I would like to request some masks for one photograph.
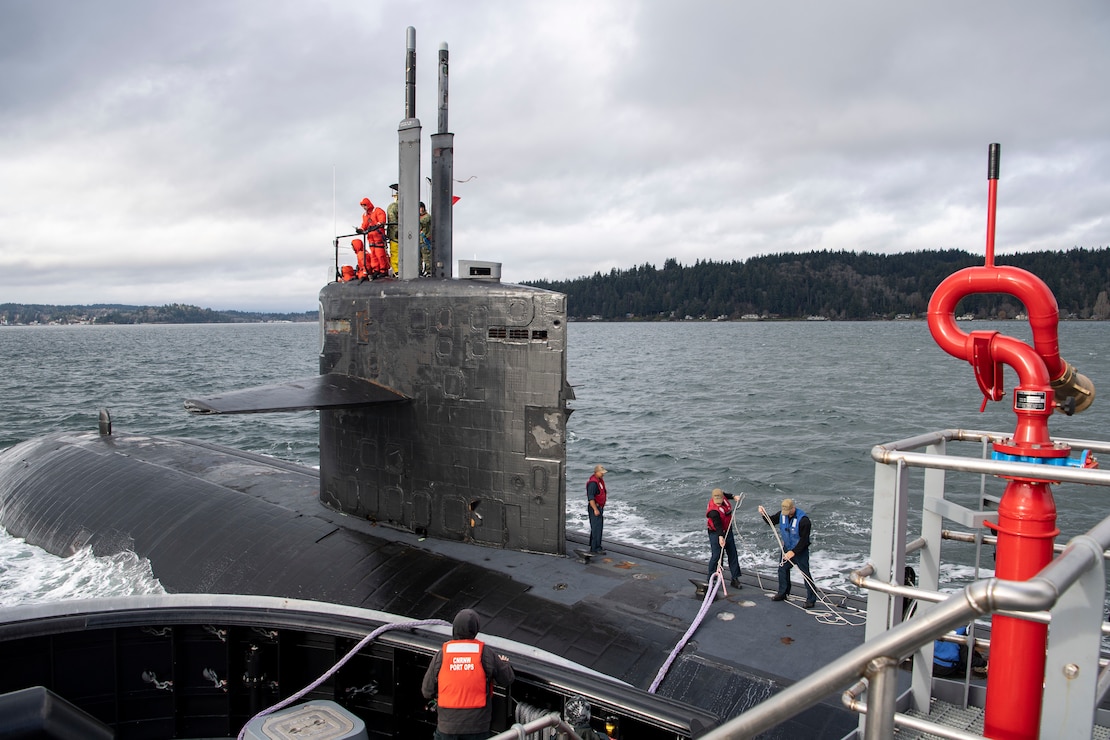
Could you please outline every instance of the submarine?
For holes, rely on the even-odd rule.
[[[184,400],[186,410],[199,414],[274,413],[312,409],[319,411],[320,459],[319,471],[196,439],[154,437],[114,430],[105,411],[97,430],[52,433],[0,451],[0,522],[10,534],[64,558],[86,547],[100,557],[130,550],[150,562],[153,575],[170,594],[225,594],[305,600],[449,622],[464,607],[480,613],[483,633],[544,650],[637,691],[686,708],[688,727],[704,729],[761,701],[863,641],[862,626],[827,628],[815,620],[798,620],[785,643],[781,618],[748,575],[744,591],[732,591],[687,639],[706,602],[690,581],[706,579],[704,562],[607,540],[607,557],[577,556],[587,537],[566,530],[566,428],[574,393],[567,377],[567,302],[564,294],[501,282],[499,263],[460,260],[454,273],[451,208],[454,137],[447,126],[448,51],[439,49],[438,131],[430,137],[434,246],[432,275],[420,275],[418,213],[422,130],[415,108],[415,30],[409,28],[405,61],[405,114],[398,127],[399,274],[391,279],[343,280],[337,236],[335,279],[320,289],[320,374],[279,384]],[[784,724],[783,736],[844,737],[857,725],[854,715],[831,700]],[[843,608],[862,614],[862,599],[842,594]],[[784,645],[798,643],[787,658]]]
[[[417,696],[418,681],[443,635],[426,627],[469,607],[481,616],[483,638],[510,654],[520,679],[495,697],[493,729],[506,738],[524,736],[520,707],[557,712],[575,695],[614,718],[612,737],[674,739],[698,737],[825,738],[892,737],[895,725],[922,730],[933,706],[995,703],[984,724],[992,731],[1013,721],[1021,738],[1038,725],[1075,737],[1110,722],[1098,666],[1104,583],[1101,552],[1110,546],[1110,519],[1099,524],[1050,563],[1051,522],[1025,539],[1021,511],[973,511],[945,496],[944,475],[969,472],[1050,501],[1046,480],[1108,486],[1110,474],[1067,461],[1068,443],[1048,435],[1049,415],[1082,411],[1094,398],[1093,386],[1059,357],[1052,292],[1032,275],[993,266],[994,151],[987,266],[951,277],[930,303],[930,327],[943,350],[972,364],[985,400],[1002,400],[1002,364],[1018,366],[1021,384],[1014,394],[1017,434],[948,429],[876,447],[872,553],[851,581],[869,595],[826,594],[833,615],[858,617],[834,622],[772,601],[774,575],[745,573],[738,588],[705,589],[705,562],[607,539],[605,556],[578,555],[588,536],[566,529],[566,429],[574,394],[567,377],[567,306],[564,294],[501,282],[497,263],[460,260],[455,274],[451,240],[452,135],[447,130],[447,49],[440,48],[439,128],[432,138],[433,276],[420,276],[417,239],[421,132],[415,113],[415,30],[408,29],[405,116],[398,127],[400,272],[396,279],[343,281],[336,236],[336,276],[320,292],[319,375],[184,402],[193,414],[232,414],[319,410],[320,470],[194,439],[155,437],[115,430],[104,412],[97,430],[55,432],[0,451],[0,522],[10,534],[62,557],[87,548],[100,557],[130,550],[145,559],[170,596],[23,606],[0,612],[0,661],[17,668],[0,675],[0,722],[65,700],[64,715],[87,730],[71,737],[230,737],[260,706],[283,698],[332,663],[345,648],[384,622],[401,627],[400,634],[363,650],[344,680],[325,684],[326,696],[375,726],[374,737],[430,736],[436,722]],[[1069,639],[1030,638],[1002,625],[994,688],[969,675],[962,682],[930,677],[933,641],[968,620],[1045,610]],[[1035,307],[1035,348],[995,332],[964,336],[953,318],[960,297],[988,291],[1009,292]],[[942,539],[997,541],[999,554],[1018,551],[1021,570],[975,582],[956,595],[938,593]],[[920,538],[907,532],[912,469],[925,469]],[[983,458],[946,452],[963,441],[1001,456]],[[902,580],[911,555],[917,555],[922,587]],[[1070,444],[1108,454],[1110,444],[1072,440]],[[972,640],[990,645],[991,629],[978,627]],[[1004,521],[998,535],[982,535],[993,517]]]

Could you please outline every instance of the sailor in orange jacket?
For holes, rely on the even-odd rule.
[[[352,239],[351,245],[357,260],[357,269],[352,278],[365,279],[368,275],[366,255],[362,239]]]
[[[515,675],[507,657],[493,652],[483,642],[476,639],[479,628],[479,616],[472,609],[463,609],[456,616],[453,623],[452,640],[444,643],[429,665],[422,682],[422,693],[426,699],[436,697],[438,713],[436,739],[452,740],[456,738],[487,737],[491,727],[492,707],[489,701],[494,683],[506,687],[514,680]]]
[[[369,251],[369,263],[368,268],[370,277],[384,277],[389,275],[389,259],[385,250],[384,230],[387,223],[387,218],[384,210],[376,206],[367,198],[363,198],[360,204],[364,210],[361,226],[355,231],[366,235],[367,246]]]

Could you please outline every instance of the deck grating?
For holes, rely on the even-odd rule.
[[[979,735],[983,735],[984,719],[984,708],[970,706],[965,708],[932,698],[930,704],[930,713],[927,715],[917,710],[906,711],[907,716],[930,721],[943,726]],[[896,727],[893,735],[904,740],[944,740],[940,736],[913,729]],[[1110,728],[1095,725],[1092,729],[1091,740],[1110,740]]]

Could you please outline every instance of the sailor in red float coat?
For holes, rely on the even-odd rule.
[[[386,276],[389,272],[389,260],[385,250],[385,244],[383,232],[388,220],[384,210],[376,206],[367,198],[363,198],[360,204],[364,210],[361,226],[356,231],[366,235],[367,245],[369,253],[369,263],[368,267],[371,277]]]
[[[365,249],[362,240],[357,238],[352,240],[351,244],[357,260],[357,270],[354,276],[360,279],[366,278],[369,274],[367,270]]]
[[[732,515],[732,507],[730,501],[735,498],[730,494],[720,491],[719,502],[716,494],[721,489],[715,489],[707,505],[707,529],[712,532],[724,533],[728,531],[731,525]],[[718,516],[712,516],[715,511]]]
[[[604,509],[607,498],[607,492],[603,478],[607,471],[602,465],[595,465],[594,474],[589,478],[586,488],[588,503],[588,515],[590,526],[590,552],[596,554],[605,554],[602,545],[604,518]]]
[[[490,701],[493,683],[507,687],[514,679],[514,672],[506,656],[495,653],[481,642],[475,639],[479,628],[478,614],[470,609],[463,609],[456,616],[453,623],[452,637],[433,658],[426,671],[422,684],[422,692],[425,698],[437,697],[437,722],[436,739],[445,740],[466,737],[487,737],[491,726],[493,706]],[[452,670],[450,666],[458,666],[459,670]]]
[[[736,498],[730,494],[718,488],[713,490],[707,506],[707,525],[711,554],[708,570],[708,577],[712,578],[720,564],[722,548],[727,553],[731,577],[731,587],[742,588],[739,580],[740,570],[733,531],[731,525],[733,513],[732,502]]]

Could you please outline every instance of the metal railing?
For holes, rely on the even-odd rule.
[[[936,591],[943,518],[948,518],[978,528],[990,512],[968,510],[944,498],[944,471],[1037,478],[1110,486],[1110,472],[1053,466],[1049,477],[1044,466],[947,455],[948,441],[976,441],[982,444],[1005,437],[996,433],[947,430],[873,448],[876,470],[871,562],[851,575],[854,584],[869,589],[867,641],[836,661],[703,736],[708,740],[751,737],[772,728],[840,690],[844,704],[861,714],[861,736],[869,740],[890,737],[895,727],[910,728],[957,740],[978,736],[896,712],[898,665],[911,654],[915,658],[911,701],[916,709],[927,713],[929,705],[933,641],[959,626],[996,613],[1050,622],[1042,724],[1059,737],[1090,737],[1098,701],[1110,690],[1110,673],[1099,674],[1099,651],[1105,589],[1104,555],[1110,547],[1110,517],[1068,543],[1059,556],[1027,582],[991,578],[975,581],[953,595]],[[910,488],[909,467],[924,468],[921,536],[907,545],[906,530]],[[924,579],[920,589],[902,583],[907,553],[920,552]],[[903,623],[901,606],[904,598],[935,603]],[[1110,452],[1110,445],[1101,442],[1061,440],[1097,452]]]
[[[523,724],[517,723],[508,729],[491,737],[490,740],[526,740],[528,735],[549,728],[555,728],[564,733],[567,740],[581,740],[572,727],[564,721],[558,713],[551,713]]]

